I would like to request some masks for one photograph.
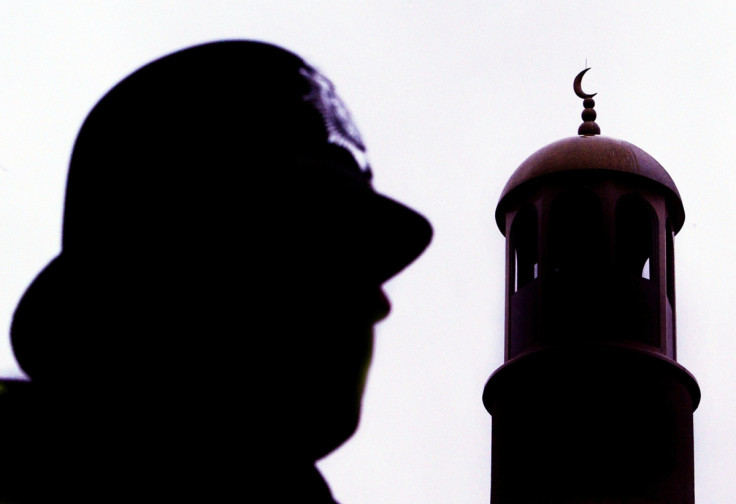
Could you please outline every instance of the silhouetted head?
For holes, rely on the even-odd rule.
[[[61,253],[39,274],[19,304],[12,326],[12,342],[19,364],[35,383],[46,384],[70,383],[99,397],[110,396],[133,408],[160,408],[163,401],[192,400],[196,409],[230,402],[235,411],[251,405],[250,419],[267,425],[288,424],[293,440],[315,460],[341,443],[355,430],[364,375],[370,357],[373,324],[387,314],[389,307],[380,285],[416,258],[429,243],[432,229],[421,215],[374,191],[362,141],[330,81],[296,55],[265,43],[226,41],[193,47],[154,61],[125,78],[100,100],[83,124],[73,149],[66,195]]]

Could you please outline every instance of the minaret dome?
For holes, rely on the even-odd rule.
[[[684,222],[685,214],[680,194],[673,180],[660,163],[645,151],[628,142],[610,137],[581,135],[558,140],[540,149],[527,158],[512,174],[502,191],[496,211],[496,220],[502,233],[506,234],[504,215],[509,205],[520,195],[526,191],[533,191],[535,187],[545,184],[554,177],[563,178],[573,174],[583,175],[585,171],[592,174],[627,180],[633,185],[649,186],[661,190],[665,195],[674,232],[679,232]]]

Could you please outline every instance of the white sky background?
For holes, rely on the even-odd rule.
[[[423,211],[435,225],[435,240],[425,256],[387,286],[394,305],[391,317],[380,325],[361,427],[353,439],[320,464],[337,498],[345,504],[484,503],[489,499],[491,418],[482,406],[481,393],[489,374],[502,363],[504,242],[492,218],[497,199],[508,177],[527,156],[550,142],[576,134],[583,103],[572,92],[572,80],[587,62],[592,68],[583,81],[585,92],[594,93],[601,133],[634,143],[654,156],[670,173],[681,191],[687,218],[676,240],[679,360],[698,378],[704,398],[695,415],[696,494],[699,504],[729,502],[736,498],[736,452],[734,392],[736,388],[736,309],[736,243],[734,239],[736,171],[736,6],[733,2],[447,1],[372,0],[368,1],[34,1],[0,2],[0,241],[0,325],[5,334],[18,298],[37,272],[58,252],[67,164],[80,123],[101,95],[127,74],[157,56],[196,43],[225,38],[251,38],[274,42],[302,54],[335,82],[367,142],[378,189]],[[7,343],[0,354],[0,368],[7,377],[19,375]]]

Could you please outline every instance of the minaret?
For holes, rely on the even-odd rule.
[[[505,363],[491,375],[483,394],[484,405],[492,416],[492,504],[694,504],[693,435],[692,418],[700,399],[700,390],[693,376],[676,361],[676,328],[674,236],[683,226],[684,210],[678,190],[665,169],[645,151],[624,141],[600,136],[592,96],[582,92],[581,80],[587,68],[575,78],[574,90],[584,101],[583,122],[576,136],[557,141],[537,151],[519,166],[503,189],[495,214],[498,226],[506,238]]]

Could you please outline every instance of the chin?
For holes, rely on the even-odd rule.
[[[348,413],[344,412],[339,414],[335,414],[315,428],[313,434],[310,438],[313,442],[310,450],[312,454],[314,462],[326,456],[338,448],[353,436],[358,429],[360,417],[360,407]]]

